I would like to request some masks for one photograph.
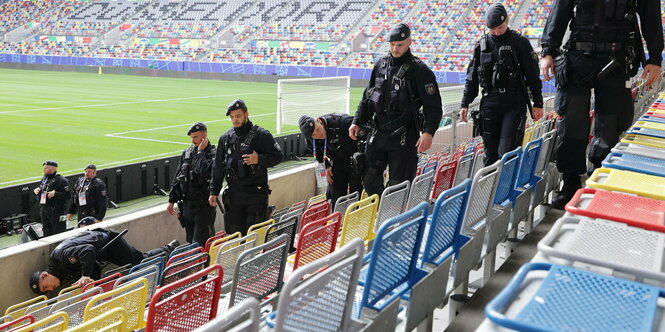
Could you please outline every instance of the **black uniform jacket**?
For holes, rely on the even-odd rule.
[[[89,230],[79,234],[76,236],[65,240],[54,249],[49,258],[49,263],[46,271],[61,279],[76,280],[83,276],[91,277],[94,270],[99,251],[113,237],[110,232],[103,230]]]
[[[439,127],[442,115],[442,104],[439,90],[435,75],[427,65],[416,57],[415,58],[409,50],[399,58],[394,58],[389,54],[377,61],[374,66],[368,85],[364,91],[363,98],[358,107],[353,123],[359,125],[368,125],[367,121],[362,120],[368,118],[362,113],[368,111],[367,103],[372,104],[368,98],[368,91],[375,87],[376,78],[386,69],[381,67],[384,65],[389,66],[389,74],[385,82],[392,85],[392,79],[398,71],[402,63],[410,60],[412,64],[405,77],[410,85],[411,92],[418,108],[422,107],[422,111],[424,116],[424,122],[423,131],[433,135]]]
[[[258,156],[258,167],[262,167],[265,171],[259,176],[246,177],[229,182],[229,189],[234,190],[243,191],[243,187],[267,186],[268,181],[267,172],[267,168],[275,166],[282,160],[283,156],[280,147],[269,131],[257,126],[256,133],[250,143],[250,149],[257,152]],[[232,150],[227,144],[227,140],[231,140],[233,135],[237,135],[237,139],[242,142],[253,126],[252,122],[250,121],[238,128],[232,128],[220,137],[212,169],[212,176],[210,184],[210,195],[219,195],[224,179],[228,173],[226,162],[227,157],[232,157]],[[242,161],[234,158],[233,162]]]
[[[533,100],[533,106],[543,108],[542,83],[539,74],[539,69],[538,58],[527,38],[522,35],[518,32],[509,29],[501,36],[488,35],[487,38],[487,49],[492,51],[495,62],[498,57],[498,51],[501,46],[509,44],[516,38],[517,50],[514,51],[525,81],[526,87],[530,90]],[[473,56],[471,61],[468,66],[464,92],[461,104],[461,108],[467,108],[471,104],[478,94],[479,88],[479,69],[481,65],[481,49],[480,40],[475,44]],[[516,85],[515,89],[519,91],[523,88]],[[482,39],[486,38],[483,34]],[[518,79],[523,79],[519,76]]]
[[[85,177],[78,177],[76,184],[71,196],[71,200],[69,206],[68,213],[73,214],[77,212],[77,207],[88,210],[94,210],[94,214],[92,216],[97,220],[103,220],[107,209],[107,188],[105,183],[100,179],[96,177],[88,182],[85,181]],[[79,206],[79,194],[81,191],[85,192],[86,200],[86,204],[83,206]]]

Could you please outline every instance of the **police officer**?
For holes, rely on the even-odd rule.
[[[208,205],[208,197],[212,166],[216,151],[215,145],[210,144],[207,135],[207,126],[200,121],[191,126],[187,133],[191,138],[192,146],[184,150],[181,156],[177,172],[172,182],[167,211],[171,215],[175,214],[174,203],[182,202],[179,218],[186,232],[186,240],[190,243],[194,241],[204,247],[208,238],[214,234],[215,207]]]
[[[97,171],[96,165],[90,164],[84,168],[84,176],[78,178],[74,190],[72,194],[67,216],[67,220],[72,220],[74,212],[78,214],[78,221],[84,218],[90,216],[94,217],[96,223],[103,220],[107,209],[107,191],[106,184],[100,179],[96,177]]]
[[[282,159],[281,149],[270,133],[270,132],[254,124],[250,121],[247,107],[244,101],[236,98],[227,108],[226,115],[230,117],[233,127],[220,137],[217,150],[212,169],[212,178],[210,184],[209,205],[217,206],[218,196],[222,187],[223,180],[226,179],[228,187],[221,196],[225,210],[225,231],[230,234],[237,232],[245,234],[251,225],[264,221],[268,218],[267,214],[269,191],[267,168],[277,165]]]
[[[43,163],[43,177],[38,187],[33,190],[40,205],[40,217],[43,227],[44,236],[48,236],[66,231],[66,223],[65,219],[66,203],[69,196],[69,183],[63,176],[57,173],[58,163],[49,159]]]
[[[302,133],[306,138],[314,140],[315,154],[318,162],[324,162],[326,167],[327,180],[330,185],[328,194],[328,198],[335,202],[338,198],[351,192],[362,191],[362,181],[360,172],[352,166],[352,156],[358,152],[358,142],[351,140],[348,134],[349,129],[352,124],[353,116],[333,113],[324,115],[315,119],[309,116],[302,116],[299,120],[299,126]]]
[[[30,287],[36,294],[42,294],[57,289],[64,280],[75,281],[74,284],[81,287],[94,280],[98,280],[101,275],[101,268],[97,262],[107,261],[120,266],[128,264],[137,265],[145,258],[158,255],[166,251],[167,255],[180,244],[176,239],[165,246],[143,253],[127,243],[122,237],[118,238],[105,249],[100,250],[119,234],[106,229],[99,228],[94,230],[87,230],[63,241],[50,254],[48,266],[44,271],[38,271],[33,273],[30,278]]]
[[[410,48],[412,41],[408,25],[400,22],[389,31],[390,52],[375,63],[369,82],[357,110],[353,123],[349,129],[349,136],[355,140],[362,125],[372,126],[373,129],[368,139],[367,150],[367,170],[363,178],[363,186],[369,194],[381,194],[384,188],[383,175],[385,168],[389,165],[389,186],[414,178],[417,170],[418,153],[428,150],[431,146],[433,136],[438,128],[442,114],[441,98],[435,76],[425,64],[411,53]]]
[[[465,88],[460,111],[462,121],[467,121],[469,105],[478,94],[479,86],[483,89],[478,123],[485,150],[485,165],[491,165],[505,153],[512,150],[521,144],[526,120],[526,109],[531,106],[526,87],[527,85],[533,97],[532,117],[536,120],[542,118],[543,110],[542,84],[539,77],[538,58],[527,38],[508,27],[509,17],[503,4],[492,4],[487,8],[485,18],[489,33],[482,36],[475,45],[473,57],[467,69]]]
[[[555,100],[555,109],[559,116],[557,127],[558,140],[555,149],[558,170],[562,173],[564,183],[561,191],[553,200],[553,207],[562,209],[581,185],[580,175],[587,171],[585,155],[590,127],[589,113],[591,89],[594,89],[595,96],[594,137],[587,155],[591,164],[590,172],[598,166],[617,142],[622,132],[629,128],[633,120],[633,107],[630,88],[630,78],[636,74],[641,61],[644,69],[642,78],[646,78],[645,85],[649,87],[658,80],[662,58],[663,44],[662,15],[659,0],[557,0],[553,4],[543,32],[541,72],[547,81],[554,73],[557,89]],[[641,30],[647,45],[649,56],[647,61],[637,22],[637,14],[640,19]],[[570,21],[570,39],[562,46],[562,40]]]

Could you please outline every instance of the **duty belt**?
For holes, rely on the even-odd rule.
[[[623,47],[623,43],[615,42],[608,43],[598,42],[576,42],[572,44],[574,50],[586,51],[599,52],[608,52],[617,50],[621,50]]]

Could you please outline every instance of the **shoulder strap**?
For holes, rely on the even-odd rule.
[[[480,50],[481,52],[485,52],[487,49],[487,39],[488,35],[486,34],[484,34],[483,38],[482,36],[479,42],[480,44]]]
[[[257,125],[253,125],[252,127],[246,136],[243,142],[246,145],[250,145],[251,142],[257,133],[258,127]]]
[[[407,72],[410,67],[410,62],[404,62],[400,67],[396,75],[395,74],[395,78],[399,80],[403,80]]]

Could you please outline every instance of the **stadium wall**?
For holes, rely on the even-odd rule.
[[[173,239],[178,239],[181,243],[185,243],[185,233],[175,218],[166,214],[166,203],[148,209],[105,221],[101,224],[76,229],[39,240],[26,243],[0,250],[0,265],[12,272],[0,273],[0,287],[2,291],[0,298],[0,312],[4,312],[8,307],[36,296],[29,288],[29,277],[32,272],[43,269],[47,266],[50,253],[63,240],[88,228],[95,228],[101,226],[117,231],[128,229],[128,233],[124,237],[127,241],[138,249],[144,251],[159,247],[164,245]],[[313,170],[313,163],[270,176],[268,181],[272,191],[269,203],[279,208],[288,206],[295,202],[304,200],[316,194],[316,182]],[[222,230],[222,213],[217,213],[215,225],[215,230]]]
[[[38,55],[10,54],[0,54],[0,62],[5,68],[9,64],[24,64],[57,66],[62,70],[67,66],[90,67],[90,69],[80,68],[80,71],[97,72],[101,66],[106,73],[130,74],[154,76],[185,77],[190,78],[238,80],[243,81],[275,82],[279,79],[287,77],[325,77],[350,76],[354,87],[364,87],[372,72],[372,68],[350,68],[284,65],[245,64],[229,63],[195,62],[140,59],[99,58]],[[447,85],[453,85],[464,84],[467,73],[461,72],[434,71],[438,84]],[[555,92],[553,81],[543,82],[543,92]],[[14,68],[30,69],[29,66],[19,66]],[[33,68],[36,69],[45,69],[49,67]],[[223,76],[215,76],[219,73]],[[139,70],[130,68],[140,68]]]

